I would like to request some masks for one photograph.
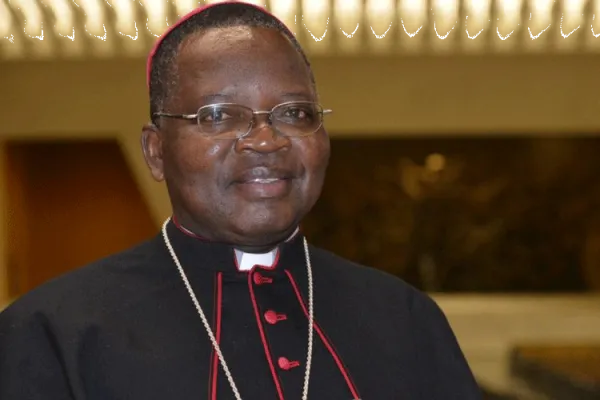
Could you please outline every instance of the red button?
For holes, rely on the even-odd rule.
[[[273,325],[280,321],[283,321],[287,319],[287,316],[284,314],[279,314],[272,310],[269,310],[265,312],[264,317],[265,319],[268,323]]]
[[[286,358],[281,356],[278,360],[278,365],[281,369],[285,370],[289,370],[293,368],[297,367],[301,364],[297,361],[290,361]]]
[[[263,277],[260,273],[256,272],[253,276],[253,280],[256,285],[260,285],[270,283],[272,283],[272,279],[267,277]]]

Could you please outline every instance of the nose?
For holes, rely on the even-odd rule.
[[[244,136],[237,140],[236,145],[236,150],[239,152],[249,151],[259,153],[270,153],[289,149],[291,142],[289,138],[280,134],[273,128],[268,115],[256,115],[250,131]]]

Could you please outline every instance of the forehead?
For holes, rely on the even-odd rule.
[[[306,96],[315,96],[307,65],[302,57],[290,41],[281,33],[273,29],[240,26],[223,28],[213,28],[191,36],[183,42],[176,62],[180,96],[184,100],[194,101],[206,96],[217,94],[234,97],[240,100],[246,97],[250,102],[252,97],[263,96],[276,96],[282,93],[306,93]]]

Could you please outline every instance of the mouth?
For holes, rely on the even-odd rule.
[[[274,168],[263,166],[258,166],[246,170],[241,173],[234,179],[234,183],[247,184],[269,184],[284,180],[291,180],[295,175],[289,170],[278,168]]]
[[[286,195],[291,191],[294,175],[289,171],[264,167],[256,167],[245,171],[233,182],[244,197],[251,200],[275,198],[280,198]]]
[[[257,178],[246,181],[243,181],[239,183],[248,184],[270,184],[277,183],[277,182],[289,179],[290,178]]]

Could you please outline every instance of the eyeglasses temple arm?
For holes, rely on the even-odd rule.
[[[160,113],[154,113],[153,116],[156,117],[179,118],[180,119],[192,120],[198,118],[198,114],[173,114],[158,112]]]

